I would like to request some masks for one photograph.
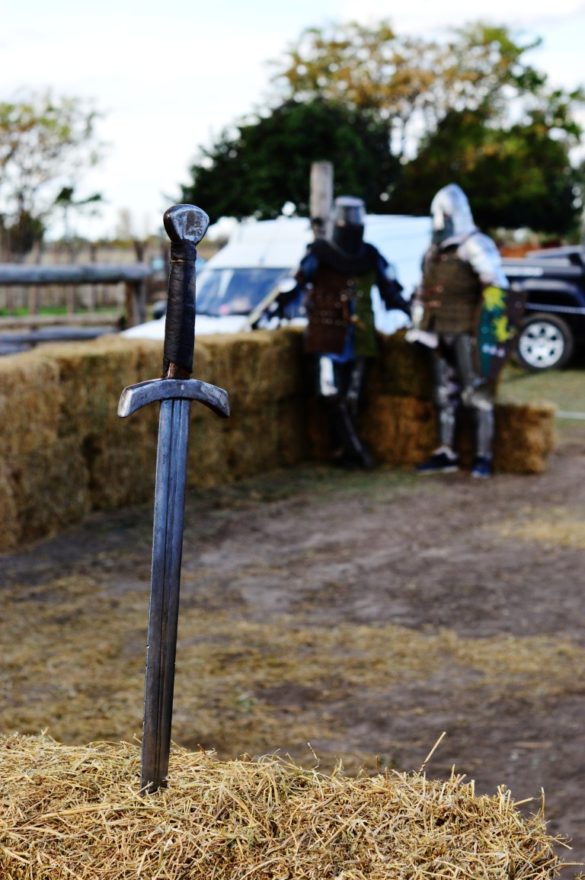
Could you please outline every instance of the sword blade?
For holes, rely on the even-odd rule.
[[[171,399],[161,401],[156,471],[151,581],[146,664],[144,721],[142,750],[141,787],[145,792],[152,792],[164,785],[167,777],[170,747],[182,550],[190,407],[190,400]]]

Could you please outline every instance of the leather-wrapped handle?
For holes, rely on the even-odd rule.
[[[165,213],[163,219],[165,229],[171,241],[171,255],[163,362],[163,378],[189,378],[193,369],[193,362],[195,323],[195,278],[196,246],[205,234],[210,220],[206,213],[196,206],[179,204],[169,208]]]

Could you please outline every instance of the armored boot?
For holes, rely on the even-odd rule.
[[[372,469],[375,465],[375,461],[371,453],[359,437],[346,401],[341,398],[328,398],[330,432],[333,463],[341,467],[352,468]]]

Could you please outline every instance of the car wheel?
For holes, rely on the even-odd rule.
[[[574,340],[571,330],[564,320],[553,315],[543,314],[536,314],[524,322],[517,339],[516,356],[521,365],[532,371],[537,371],[563,367],[569,360],[574,350]]]

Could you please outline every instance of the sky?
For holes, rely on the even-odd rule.
[[[447,0],[410,0],[400,3],[381,0],[291,0],[287,4],[272,0],[211,0],[207,2],[110,0],[85,5],[76,0],[0,0],[0,100],[8,100],[28,89],[51,89],[54,93],[90,98],[102,114],[97,131],[107,146],[102,164],[84,177],[79,196],[101,191],[105,201],[101,216],[77,223],[78,231],[93,238],[115,233],[121,211],[129,211],[134,235],[143,236],[160,228],[163,210],[179,198],[180,184],[189,182],[188,170],[201,144],[210,146],[224,128],[264,105],[270,89],[270,60],[281,59],[287,46],[296,40],[304,28],[353,19],[368,24],[387,17],[400,33],[438,34],[442,29],[478,19],[505,24],[544,39],[543,47],[531,53],[531,62],[548,73],[553,84],[569,88],[585,82],[582,59],[585,40],[585,3],[580,0]]]

